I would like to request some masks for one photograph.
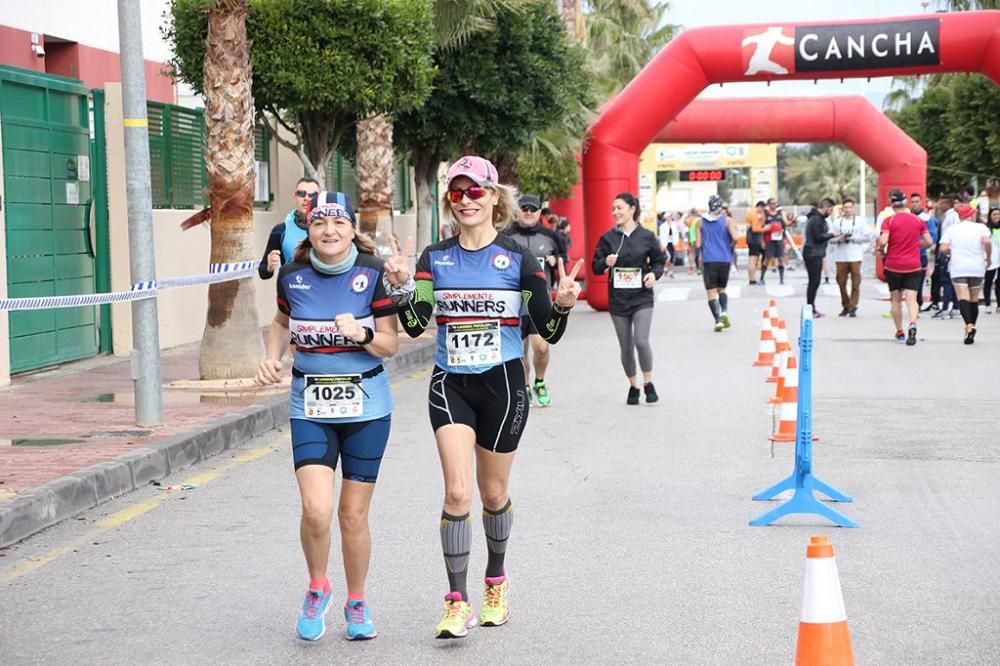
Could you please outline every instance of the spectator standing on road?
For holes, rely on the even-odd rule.
[[[700,248],[696,246],[695,238],[697,233],[696,229],[700,216],[695,208],[691,208],[689,211],[685,221],[686,224],[689,259],[690,263],[688,269],[689,274],[696,271],[700,275],[702,272],[702,261]]]
[[[784,231],[789,224],[778,205],[776,199],[772,197],[767,200],[764,214],[766,231],[765,236],[765,247],[764,258],[765,264],[761,271],[760,283],[764,285],[767,269],[777,267],[779,274],[779,283],[784,285],[784,277],[786,262]]]
[[[303,177],[298,180],[293,196],[295,206],[287,215],[283,222],[275,225],[269,236],[264,255],[258,267],[258,272],[261,279],[270,279],[281,266],[292,260],[296,248],[301,241],[307,237],[307,226],[306,213],[313,197],[319,192],[319,184],[315,179]]]
[[[959,303],[959,307],[965,326],[964,344],[969,345],[974,343],[979,310],[978,299],[987,266],[991,264],[992,243],[990,231],[985,225],[976,222],[977,210],[968,204],[961,204],[958,211],[961,222],[952,226],[941,236],[940,247],[941,253],[949,257],[949,268],[951,277]]]
[[[499,183],[496,167],[482,156],[463,156],[448,168],[442,204],[459,231],[454,237],[427,247],[421,254],[412,278],[399,248],[386,263],[387,291],[398,309],[399,320],[407,334],[416,338],[426,330],[437,307],[437,350],[428,393],[429,411],[444,480],[444,498],[439,529],[449,588],[445,601],[445,613],[435,630],[436,639],[464,638],[477,619],[469,602],[467,578],[472,538],[471,513],[473,486],[477,484],[483,505],[482,519],[488,550],[483,603],[477,620],[484,626],[503,626],[509,618],[508,581],[504,560],[514,517],[509,491],[510,473],[529,412],[522,359],[521,318],[525,313],[546,341],[554,344],[562,337],[580,288],[575,278],[584,261],[580,259],[567,276],[561,258],[558,262],[560,279],[554,304],[536,258],[510,237],[499,233],[512,222],[517,205],[512,188]]]
[[[734,221],[726,214],[721,198],[713,194],[708,201],[708,211],[699,221],[696,241],[702,249],[703,265],[703,280],[710,310],[714,319],[714,331],[719,332],[732,325],[728,313],[728,297],[726,293],[737,230]]]
[[[989,209],[987,216],[987,227],[991,234],[991,264],[985,274],[983,294],[986,314],[992,314],[991,297],[991,291],[995,286],[998,311],[1000,311],[1000,280],[998,280],[998,272],[1000,272],[1000,206]]]
[[[661,249],[666,259],[666,273],[670,279],[674,279],[673,270],[674,259],[676,252],[676,246],[675,242],[677,235],[675,222],[669,214],[661,212],[658,216],[658,228],[657,233],[659,240]]]
[[[925,211],[923,197],[917,192],[910,193],[909,207],[910,212],[916,215],[923,221],[935,245],[938,241],[937,224],[936,219],[933,213],[933,204]],[[924,286],[933,268],[929,269],[929,248],[921,248],[921,268],[924,274],[917,292],[917,301],[919,309],[924,310]]]
[[[931,304],[924,309],[937,309],[936,318],[942,311],[943,299],[946,285],[950,285],[950,280],[943,273],[947,267],[947,259],[942,259],[936,245],[933,254],[933,268],[931,274]],[[939,196],[936,216],[937,221],[937,234],[938,240],[947,228],[959,221],[954,209],[955,196],[949,194]]]
[[[902,191],[894,189],[889,192],[890,203],[895,213],[883,221],[877,248],[884,258],[885,274],[891,297],[891,315],[896,328],[895,336],[898,342],[905,342],[910,347],[917,343],[917,319],[919,311],[916,301],[916,292],[923,274],[920,268],[920,247],[930,247],[932,240],[923,222],[916,216],[906,210],[906,198]],[[902,330],[902,303],[905,299],[909,320],[907,332]]]
[[[612,217],[616,225],[603,234],[596,246],[592,263],[594,274],[601,274],[609,270],[608,291],[609,311],[620,347],[621,363],[629,383],[626,405],[639,405],[640,391],[644,391],[646,403],[657,403],[658,397],[652,381],[653,357],[650,339],[654,302],[653,284],[663,275],[665,259],[656,236],[639,224],[640,206],[636,197],[625,191],[616,196],[612,204]],[[641,383],[636,370],[636,354],[642,374]]]
[[[863,219],[855,215],[855,201],[850,198],[845,198],[842,203],[840,216],[836,217],[831,226],[831,231],[840,236],[833,244],[830,250],[830,257],[835,264],[836,278],[840,293],[842,309],[838,316],[856,317],[860,296],[860,287],[862,276],[862,264],[864,248],[871,240]],[[851,283],[850,293],[847,288],[848,279]]]
[[[820,318],[826,315],[815,308],[815,300],[820,284],[820,279],[829,240],[842,238],[835,232],[830,231],[827,219],[830,215],[834,206],[833,200],[829,198],[823,198],[807,215],[807,222],[804,237],[804,246],[802,252],[808,278],[807,293],[807,303],[812,309],[815,318]]]
[[[335,470],[339,460],[343,478],[338,508],[347,593],[344,609],[348,639],[373,639],[377,633],[365,600],[365,585],[370,562],[371,538],[368,523],[369,508],[388,437],[393,404],[382,360],[399,350],[395,310],[383,287],[383,261],[377,257],[375,243],[359,232],[352,204],[341,192],[321,192],[308,214],[308,237],[296,248],[292,261],[281,268],[276,285],[278,308],[267,337],[267,357],[258,368],[256,380],[262,385],[279,383],[282,372],[281,356],[290,339],[295,348],[290,397],[291,446],[302,506],[300,534],[310,580],[296,632],[302,640],[317,640],[325,633],[325,614],[333,596],[327,572],[330,548]]]
[[[748,250],[748,281],[750,285],[758,284],[756,276],[761,267],[764,247],[765,211],[766,206],[764,200],[759,200],[753,209],[748,210],[746,217],[746,238]]]
[[[546,277],[550,286],[558,284],[557,266],[559,261],[568,262],[567,252],[560,235],[540,222],[540,201],[537,195],[528,193],[521,196],[518,202],[519,210],[515,215],[515,222],[503,232],[524,247],[536,258],[539,268]],[[522,320],[522,336],[524,340],[524,360],[526,387],[529,403],[534,397],[540,407],[548,407],[552,400],[545,382],[545,377],[551,354],[550,346],[534,327],[530,317],[524,316]],[[533,360],[535,380],[531,382]]]

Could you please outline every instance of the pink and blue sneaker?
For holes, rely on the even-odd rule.
[[[372,620],[370,610],[364,600],[353,600],[346,603],[344,609],[344,615],[347,625],[347,638],[350,640],[365,640],[374,638],[378,635]]]
[[[309,589],[304,600],[302,611],[296,625],[296,632],[299,638],[309,641],[319,640],[325,634],[325,616],[329,608],[332,592],[319,590]]]

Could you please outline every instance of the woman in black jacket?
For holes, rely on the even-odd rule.
[[[826,316],[815,308],[815,300],[820,283],[823,261],[826,254],[828,242],[833,239],[839,239],[840,235],[829,231],[827,220],[834,207],[834,201],[829,198],[825,198],[808,213],[804,244],[802,253],[808,276],[807,297],[807,302],[812,308],[815,318]]]
[[[595,249],[592,266],[595,274],[611,271],[608,282],[609,298],[609,310],[619,342],[622,365],[630,384],[627,399],[627,405],[638,405],[641,385],[645,393],[647,403],[656,403],[658,397],[652,382],[652,349],[649,341],[654,303],[653,285],[663,274],[666,260],[655,234],[638,224],[640,209],[638,200],[630,193],[617,194],[612,205],[612,215],[616,225],[601,237]],[[644,380],[640,386],[636,370],[636,352]]]

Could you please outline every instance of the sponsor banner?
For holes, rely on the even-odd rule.
[[[890,69],[936,65],[940,63],[939,19],[917,19],[913,20],[855,24],[756,27],[744,30],[742,42],[744,75],[749,76],[764,74],[781,76],[795,73]]]

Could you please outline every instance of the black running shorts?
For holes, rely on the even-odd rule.
[[[703,281],[706,289],[725,289],[727,286],[730,272],[731,264],[727,262],[705,262],[703,265]]]
[[[435,431],[447,424],[465,424],[475,431],[477,445],[497,453],[508,453],[516,450],[528,416],[528,405],[522,359],[513,359],[479,374],[466,374],[450,373],[436,366],[433,370],[429,390],[429,408],[431,424]]]
[[[784,240],[778,241],[768,241],[765,248],[765,258],[770,259],[784,257],[785,251]]]
[[[924,271],[920,270],[905,273],[901,273],[889,270],[885,270],[885,276],[889,291],[911,290],[915,291],[919,291],[924,275]]]
[[[749,256],[761,256],[764,252],[763,248],[760,244],[756,243],[748,243],[748,250]]]

